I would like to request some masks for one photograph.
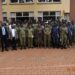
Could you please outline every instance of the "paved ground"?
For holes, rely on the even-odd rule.
[[[29,49],[23,50],[11,51],[11,50],[7,52],[0,52],[0,75],[75,75],[75,48],[71,48],[67,49]]]

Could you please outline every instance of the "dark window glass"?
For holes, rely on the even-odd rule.
[[[49,15],[48,12],[43,12],[43,16]]]
[[[24,3],[24,0],[19,0],[19,3]]]
[[[33,2],[33,0],[26,0],[26,2]]]
[[[2,3],[6,2],[4,1],[6,0],[2,0]]]
[[[37,0],[40,2],[45,2],[45,0]]]
[[[17,12],[16,15],[17,16],[22,16],[22,13],[21,12]]]
[[[50,12],[50,15],[55,15],[55,12]]]
[[[11,3],[15,3],[19,1],[17,0],[11,0]]]
[[[29,13],[27,12],[23,12],[23,16],[29,16]]]
[[[60,2],[60,0],[53,0],[53,2]]]
[[[52,2],[52,0],[46,0],[46,2]]]

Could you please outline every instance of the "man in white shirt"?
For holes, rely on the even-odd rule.
[[[11,33],[12,41],[12,49],[14,50],[18,49],[16,47],[16,30],[15,25],[12,25],[11,29]]]

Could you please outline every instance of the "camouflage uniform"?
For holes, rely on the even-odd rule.
[[[38,47],[42,47],[43,45],[43,38],[44,32],[42,27],[40,26],[39,25],[36,32],[37,36],[37,41]]]
[[[60,28],[60,40],[61,46],[62,48],[66,48],[67,46],[67,31],[68,33],[66,25],[62,26]]]
[[[21,49],[24,48],[26,48],[26,32],[25,27],[20,27],[20,41]]]
[[[47,25],[46,27],[45,25],[44,32],[44,47],[48,47],[46,46],[50,47],[51,43],[51,27]]]
[[[29,48],[33,48],[33,37],[34,39],[33,33],[33,29],[30,25],[27,29],[27,33],[28,39],[28,46]]]
[[[17,44],[19,48],[20,45],[20,26],[16,26],[16,30],[17,36]]]
[[[33,28],[34,32],[33,34],[34,34],[33,44],[36,48],[37,46],[37,25],[39,24],[33,24]]]

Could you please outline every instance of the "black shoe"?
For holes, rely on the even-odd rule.
[[[5,49],[5,51],[8,51],[8,49]]]
[[[1,52],[4,52],[4,50],[1,50]]]

